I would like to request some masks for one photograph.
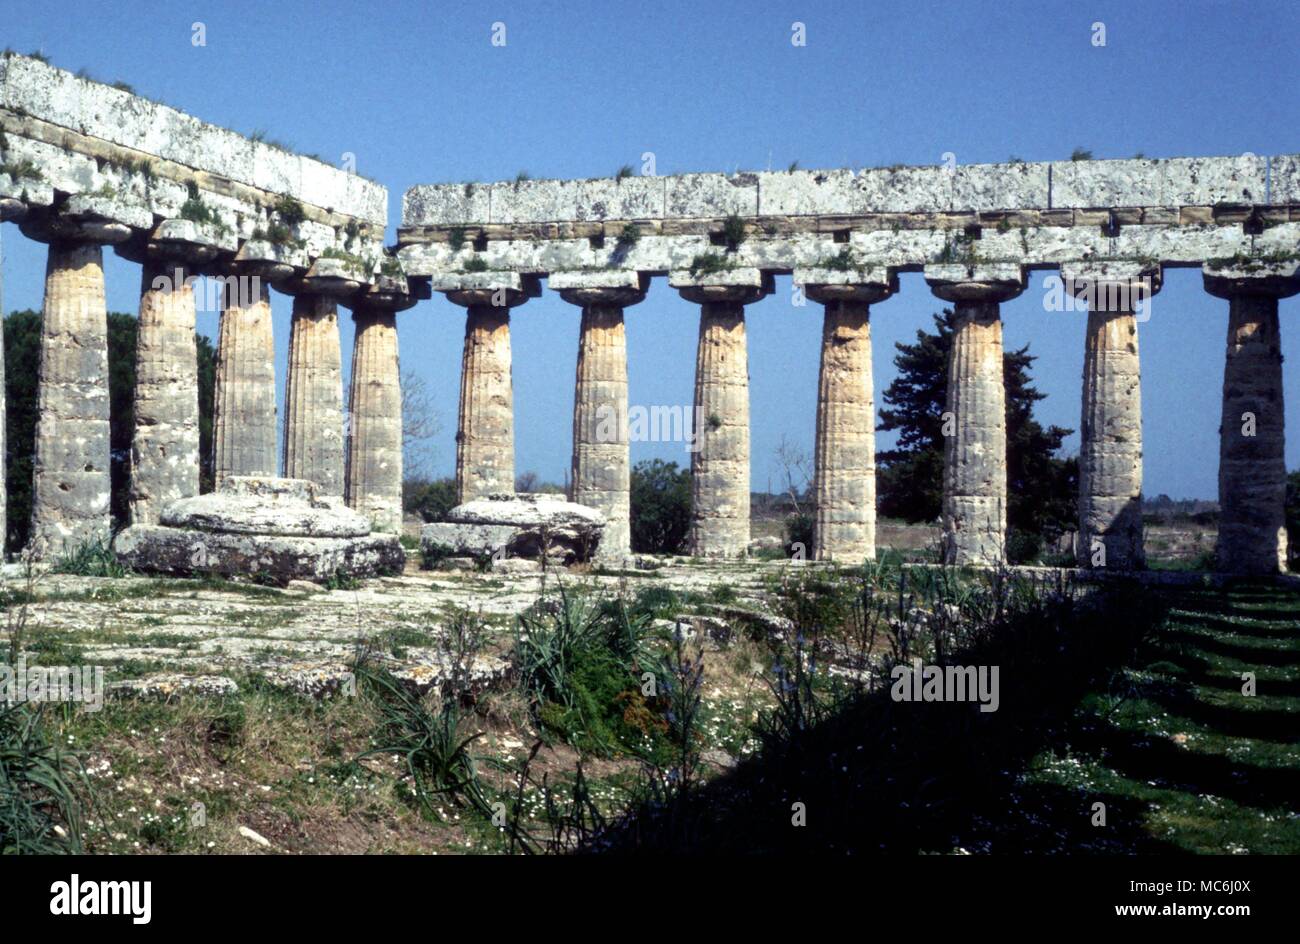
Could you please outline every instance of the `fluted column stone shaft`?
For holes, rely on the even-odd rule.
[[[872,281],[820,283],[818,277],[844,278],[842,274],[798,269],[794,278],[803,285],[807,297],[824,305],[814,456],[814,524],[812,558],[852,563],[875,559],[876,505],[875,418],[871,354],[869,304],[886,299],[897,287],[897,278],[881,270]]]
[[[945,415],[945,452],[942,555],[944,563],[959,565],[987,565],[1005,562],[1007,517],[1006,419],[1003,336],[999,303],[1020,294],[1024,286],[1024,273],[1018,267],[996,264],[973,266],[959,265],[926,267],[926,277],[935,295],[954,304],[954,329],[948,369]]]
[[[129,501],[132,524],[155,524],[165,504],[200,493],[198,374],[195,333],[196,309],[190,271],[180,262],[146,261],[143,266],[136,354],[136,376]]]
[[[750,533],[750,442],[747,344],[743,301],[706,301],[701,304],[695,387],[695,450],[692,455],[692,515],[689,541],[694,557],[738,558],[747,555]]]
[[[374,530],[400,534],[402,522],[402,411],[399,355],[394,310],[358,305],[354,310],[355,333],[349,403],[350,423],[346,476],[346,504],[370,518]]]
[[[1244,294],[1231,297],[1224,373],[1220,437],[1219,493],[1220,515],[1216,554],[1221,570],[1239,573],[1275,573],[1285,569],[1286,549],[1285,514],[1284,409],[1277,297]]]
[[[945,438],[944,539],[944,561],[951,564],[990,563],[1004,560],[1007,511],[1006,432],[1002,326],[997,303],[957,301],[956,324],[953,332],[945,410],[953,416],[953,433]]]
[[[458,423],[456,476],[458,501],[463,503],[490,494],[508,494],[514,492],[514,446],[512,365],[509,307],[475,303],[468,306],[463,352]]]
[[[631,554],[630,517],[630,477],[628,427],[628,383],[624,307],[642,300],[644,293],[613,290],[579,290],[561,292],[567,302],[583,304],[576,372],[572,464],[572,501],[600,510],[607,520],[596,555],[603,561],[620,561]]]
[[[1161,288],[1161,273],[1121,262],[1064,264],[1061,276],[1071,291],[1088,304],[1081,408],[1078,507],[1080,528],[1076,555],[1080,566],[1127,570],[1145,568],[1142,513],[1143,441],[1137,310]]]
[[[98,243],[53,241],[49,244],[39,364],[38,413],[34,459],[31,552],[37,558],[57,555],[90,541],[107,541],[110,533],[110,444],[106,306],[101,247]]]
[[[318,294],[299,294],[294,297],[285,398],[284,475],[289,478],[303,479],[317,483],[326,495],[344,494],[344,466],[342,371],[337,306],[333,299]]]
[[[1278,300],[1300,291],[1300,272],[1295,262],[1257,267],[1247,271],[1204,267],[1204,281],[1207,292],[1229,300],[1220,436],[1219,498],[1220,516],[1216,548],[1217,568],[1226,573],[1267,575],[1287,570],[1287,538],[1285,526],[1286,472],[1284,454],[1285,432],[1282,365]]]
[[[218,482],[230,475],[273,476],[277,474],[277,417],[272,320],[268,286],[257,276],[228,281],[219,328],[216,374],[213,442],[215,478]]]
[[[1078,559],[1081,565],[1133,570],[1145,566],[1141,497],[1142,489],[1142,438],[1140,368],[1136,317],[1132,313],[1089,311],[1084,361],[1079,470],[1079,530]]]

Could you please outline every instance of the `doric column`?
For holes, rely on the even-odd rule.
[[[342,374],[337,305],[333,298],[322,294],[302,293],[294,296],[293,303],[285,400],[284,475],[289,478],[309,480],[318,484],[326,495],[344,494],[344,455]]]
[[[928,265],[924,273],[936,296],[955,305],[955,325],[948,367],[945,426],[953,431],[945,440],[942,556],[944,563],[985,565],[1004,562],[1007,512],[1006,426],[1002,328],[998,304],[1020,294],[1024,287],[1024,274],[1016,265],[953,265]]]
[[[196,309],[190,271],[182,260],[146,259],[142,265],[142,284],[137,337],[134,418],[129,499],[132,524],[157,524],[162,507],[174,500],[198,495],[200,480],[198,378],[195,332]]]
[[[582,307],[577,361],[573,423],[572,501],[600,510],[607,520],[596,555],[600,561],[615,562],[630,556],[630,468],[629,464],[627,359],[623,309],[645,299],[644,281],[636,272],[552,273],[548,282],[565,301]]]
[[[482,273],[449,273],[433,278],[432,289],[445,292],[449,300],[468,309],[463,351],[458,419],[456,472],[457,500],[462,503],[491,494],[509,494],[514,492],[514,443],[509,308],[520,305],[539,291],[535,281],[511,272],[486,272]]]
[[[855,564],[875,559],[876,506],[875,419],[869,314],[869,305],[881,301],[897,290],[897,280],[882,269],[869,274],[826,270],[795,270],[795,282],[803,285],[806,297],[825,305],[819,375],[814,467],[814,525],[812,558]]]
[[[694,439],[692,445],[692,515],[689,541],[693,557],[740,558],[747,554],[750,535],[750,443],[748,370],[744,307],[771,292],[771,280],[756,269],[736,269],[697,277],[687,272],[670,272],[670,283],[687,300],[701,305],[695,388]]]
[[[1216,552],[1218,570],[1229,573],[1270,574],[1286,570],[1284,424],[1282,371],[1277,300],[1300,292],[1300,267],[1295,261],[1284,263],[1263,263],[1248,267],[1207,265],[1202,269],[1207,292],[1230,301],[1220,433],[1219,505],[1220,515]]]
[[[1127,570],[1145,567],[1142,513],[1143,446],[1137,312],[1147,304],[1161,285],[1161,271],[1123,262],[1081,262],[1061,265],[1061,277],[1066,289],[1086,303],[1088,310],[1083,376],[1079,470],[1079,534],[1077,556],[1080,566]]]
[[[109,397],[107,378],[107,325],[101,245],[97,242],[61,240],[51,241],[48,251],[39,366],[38,409],[34,462],[31,550],[34,558],[56,556],[91,541],[107,541],[110,534],[110,462]]]
[[[368,517],[374,530],[400,534],[402,525],[402,412],[399,357],[395,313],[410,307],[416,300],[403,292],[370,291],[352,302],[355,331],[349,404],[349,429],[345,492],[347,504]]]
[[[268,283],[261,276],[241,270],[241,274],[226,277],[217,352],[213,441],[215,478],[218,482],[230,475],[257,476],[277,476],[276,427],[276,398],[272,322]]]

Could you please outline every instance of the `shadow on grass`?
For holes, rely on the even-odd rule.
[[[1252,665],[1263,665],[1281,667],[1300,666],[1300,649],[1287,650],[1265,645],[1250,645],[1224,638],[1180,628],[1167,630],[1162,635],[1162,640],[1171,645],[1183,645]]]
[[[1171,740],[1108,726],[1094,729],[1088,736],[1078,736],[1072,747],[1104,758],[1107,765],[1125,776],[1169,789],[1182,790],[1196,795],[1211,794],[1231,799],[1241,805],[1267,809],[1279,807],[1296,808],[1300,792],[1300,771],[1293,768],[1270,768],[1236,762],[1224,756],[1182,749]]]
[[[1227,736],[1256,739],[1279,743],[1296,743],[1300,728],[1300,718],[1295,711],[1252,708],[1240,708],[1209,703],[1198,698],[1184,686],[1172,683],[1154,682],[1138,686],[1138,692],[1141,697],[1159,704],[1172,714]]]
[[[1255,620],[1257,618],[1247,613],[1234,613],[1228,616],[1213,615],[1196,612],[1190,612],[1185,614],[1176,614],[1174,618],[1178,624],[1188,629],[1205,629],[1253,638],[1287,642],[1294,638],[1300,630],[1297,626],[1297,617],[1294,613],[1290,619],[1271,619],[1259,616],[1257,623],[1243,623],[1238,621],[1245,619]]]
[[[990,852],[1045,851],[1062,848],[1116,852],[1174,851],[1174,847],[1143,833],[1144,800],[1017,779],[1034,757],[1048,747],[1069,743],[1077,730],[1074,712],[1086,693],[1108,690],[1112,679],[1164,616],[1159,599],[1116,587],[1087,607],[1065,601],[1005,620],[984,642],[950,659],[955,665],[999,666],[1000,708],[982,713],[975,704],[895,702],[887,687],[848,699],[826,720],[766,743],[757,756],[698,789],[678,792],[667,802],[642,804],[583,848],[589,852],[770,853],[892,853],[945,852],[973,840]],[[1110,826],[1101,830],[1090,825],[1091,804],[1106,801]],[[793,825],[800,809],[806,824]]]
[[[1161,663],[1166,663],[1185,674],[1185,680],[1199,686],[1240,693],[1243,683],[1240,672],[1218,666],[1186,648],[1175,650],[1166,649],[1153,652],[1147,661],[1137,663],[1146,666],[1148,670],[1159,671],[1163,668]],[[1300,677],[1277,679],[1257,677],[1257,695],[1272,697],[1300,697]]]

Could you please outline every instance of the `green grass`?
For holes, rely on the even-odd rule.
[[[1300,594],[1263,586],[1243,586],[1230,591],[1196,590],[1169,593],[1171,608],[1166,624],[1117,675],[1109,691],[1090,694],[1078,707],[1071,744],[1037,756],[1017,786],[1023,799],[1057,793],[1108,803],[1108,827],[1068,831],[1086,851],[1168,851],[1198,853],[1296,853],[1300,848],[1300,639]],[[1256,695],[1242,694],[1244,672],[1256,673]],[[1052,819],[1060,812],[1029,798],[1029,807]]]

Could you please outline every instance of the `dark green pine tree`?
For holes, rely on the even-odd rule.
[[[935,332],[918,331],[915,344],[899,344],[895,363],[900,373],[884,392],[878,430],[899,432],[897,447],[878,453],[879,513],[913,522],[937,520],[942,510],[944,443],[942,428],[946,397],[948,361],[954,326],[954,312],[946,309],[934,318]],[[1073,431],[1056,426],[1044,427],[1033,418],[1033,405],[1046,396],[1031,385],[1030,368],[1035,359],[1026,347],[1003,354],[1007,401],[1008,529],[1008,557],[1015,562],[1036,558],[1042,541],[1076,525],[1077,459],[1057,457],[1063,439]]]

